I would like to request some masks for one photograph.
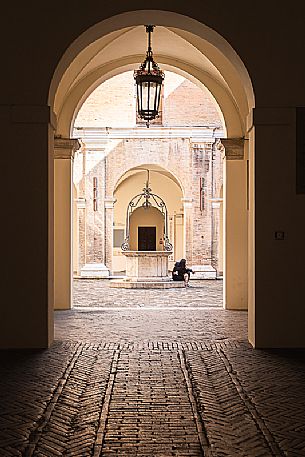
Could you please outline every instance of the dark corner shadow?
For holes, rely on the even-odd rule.
[[[262,349],[258,348],[257,350],[269,356],[272,356],[272,358],[280,359],[284,362],[288,362],[300,364],[304,364],[304,368],[305,366],[305,348],[272,348]]]
[[[8,367],[13,370],[15,366],[19,368],[21,364],[25,362],[29,363],[37,360],[48,351],[51,349],[49,348],[37,348],[31,349],[25,348],[27,349],[0,349],[0,376]]]

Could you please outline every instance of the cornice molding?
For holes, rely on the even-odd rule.
[[[121,140],[128,139],[140,139],[149,138],[147,139],[162,138],[166,139],[175,138],[185,138],[190,139],[193,143],[208,142],[214,142],[216,138],[221,137],[224,133],[222,129],[219,125],[209,125],[211,126],[194,127],[196,126],[184,127],[163,127],[151,126],[148,130],[146,126],[140,127],[128,127],[124,128],[114,127],[104,127],[106,128],[91,127],[75,128],[73,132],[73,136],[80,138],[85,144],[96,143],[101,141],[117,139]]]
[[[76,199],[75,200],[77,207],[77,209],[85,209],[86,207],[86,199],[82,197],[80,197]]]
[[[223,152],[224,156],[227,160],[243,160],[244,158],[244,147],[245,139],[243,138],[227,138],[225,139],[220,139],[216,146],[217,146],[217,148]]]
[[[183,204],[185,209],[190,208],[192,208],[193,202],[193,198],[191,197],[185,197],[181,198],[181,200]]]
[[[104,199],[104,203],[105,209],[113,209],[114,207],[114,205],[116,201],[116,199],[112,197],[105,197]]]
[[[59,137],[55,137],[54,142],[54,158],[57,159],[66,159],[73,160],[75,155],[75,152],[81,147],[81,143],[76,139],[67,138]]]

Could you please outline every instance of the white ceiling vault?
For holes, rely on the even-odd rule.
[[[239,80],[239,69],[235,67],[233,62],[226,57],[212,44],[188,31],[174,27],[156,26],[152,36],[152,46],[155,59],[162,69],[173,71],[189,79],[199,85],[203,84],[211,93],[217,102],[223,114],[228,134],[232,136],[244,136],[246,120],[250,108],[246,93]],[[126,70],[136,69],[145,57],[147,46],[147,35],[144,25],[138,25],[121,28],[96,39],[82,49],[69,64],[63,73],[56,89],[54,100],[54,111],[58,119],[58,125],[57,134],[69,135],[76,115],[81,105],[91,92],[100,84],[107,79]]]
[[[122,30],[110,42],[104,38],[99,40],[95,43],[94,52],[89,56],[79,56],[81,64],[77,67],[77,75],[74,81],[70,81],[70,85],[69,90],[89,73],[106,64],[112,61],[118,61],[124,59],[128,56],[133,56],[137,58],[139,64],[144,60],[147,48],[147,36],[144,25]],[[199,68],[207,73],[214,79],[225,85],[225,80],[215,66],[194,46],[181,37],[178,32],[165,27],[156,27],[152,35],[152,46],[155,60],[165,62],[167,58],[179,61],[183,58],[186,65]],[[75,61],[76,65],[79,62]]]
[[[182,190],[182,187],[178,180],[172,173],[160,166],[155,164],[143,164],[141,165],[133,168],[129,170],[121,176],[114,189],[118,189],[120,185],[128,179],[137,174],[141,173],[143,176],[143,182],[144,184],[147,178],[147,171],[161,174],[172,180],[177,185],[180,190]]]

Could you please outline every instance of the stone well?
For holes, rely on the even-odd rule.
[[[168,272],[168,257],[173,253],[170,251],[124,251],[123,253],[126,257],[126,275],[123,279],[110,281],[110,287],[133,288],[160,288],[164,289],[169,288],[183,287],[184,285],[183,281],[173,281]]]

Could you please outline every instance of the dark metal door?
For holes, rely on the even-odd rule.
[[[141,251],[155,251],[156,249],[156,227],[138,227],[138,250]]]

